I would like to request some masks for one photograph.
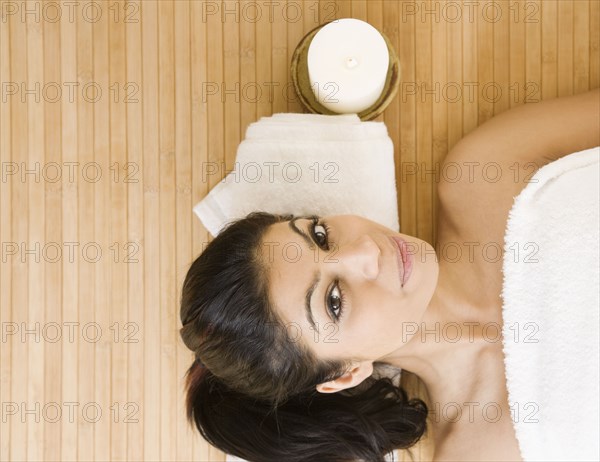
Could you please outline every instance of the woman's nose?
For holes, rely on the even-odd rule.
[[[375,241],[369,235],[365,234],[355,240],[340,247],[337,256],[338,264],[342,265],[345,271],[370,280],[376,279],[379,273],[379,259],[381,251]]]

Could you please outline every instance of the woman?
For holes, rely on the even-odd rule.
[[[443,179],[439,185],[438,239],[434,246],[415,237],[399,233],[359,216],[297,217],[255,213],[226,227],[193,263],[184,282],[181,301],[182,339],[197,356],[187,375],[187,416],[210,443],[226,452],[253,461],[380,461],[391,450],[413,446],[427,430],[433,433],[436,460],[521,460],[508,402],[501,341],[490,341],[489,325],[502,326],[502,258],[491,261],[481,249],[490,242],[502,249],[508,211],[534,171],[555,159],[600,144],[600,89],[583,94],[520,106],[495,117],[461,140],[445,159],[442,171],[450,164],[461,173],[458,181]],[[426,384],[430,404],[411,398],[389,378],[389,370],[411,370]],[[502,418],[491,419],[481,410],[492,403]],[[482,167],[495,162],[494,181],[482,174]],[[450,245],[461,249],[460,258],[440,251]],[[427,412],[436,416],[426,429]]]

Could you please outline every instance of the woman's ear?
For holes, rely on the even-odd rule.
[[[372,375],[373,371],[373,362],[369,361],[365,361],[355,365],[347,372],[342,376],[334,380],[323,383],[316,386],[317,391],[324,393],[332,393],[356,386],[368,377]]]

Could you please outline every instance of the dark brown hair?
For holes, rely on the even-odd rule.
[[[186,408],[188,420],[209,443],[225,452],[250,461],[262,462],[337,461],[360,460],[382,462],[385,455],[393,450],[413,446],[426,431],[427,405],[420,399],[409,400],[405,391],[394,384],[391,378],[371,376],[355,387],[334,393],[319,393],[315,385],[343,376],[350,364],[345,361],[321,361],[299,342],[289,337],[282,321],[276,314],[268,295],[268,281],[260,252],[261,240],[270,225],[292,219],[292,215],[274,215],[263,212],[254,212],[227,225],[192,264],[183,283],[180,315],[183,326],[180,331],[183,341],[195,354],[196,358],[186,374]]]

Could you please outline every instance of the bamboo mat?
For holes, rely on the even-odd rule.
[[[0,5],[0,148],[2,172],[0,210],[1,272],[0,461],[161,460],[165,461],[224,460],[226,455],[206,444],[184,421],[182,378],[193,357],[178,338],[179,291],[188,266],[210,238],[191,208],[233,168],[236,150],[249,123],[277,112],[302,112],[292,87],[288,67],[295,46],[310,29],[338,17],[361,18],[385,33],[395,46],[401,62],[401,85],[396,98],[377,120],[385,122],[394,143],[401,231],[433,243],[436,237],[435,167],[462,136],[493,116],[519,104],[583,92],[600,86],[600,2],[595,0],[425,1],[318,0],[262,2],[178,0],[38,2],[1,0]],[[432,449],[427,439],[414,450],[416,460],[431,460]],[[222,168],[210,176],[202,167],[213,161]],[[405,385],[413,392],[424,393],[407,375]]]

